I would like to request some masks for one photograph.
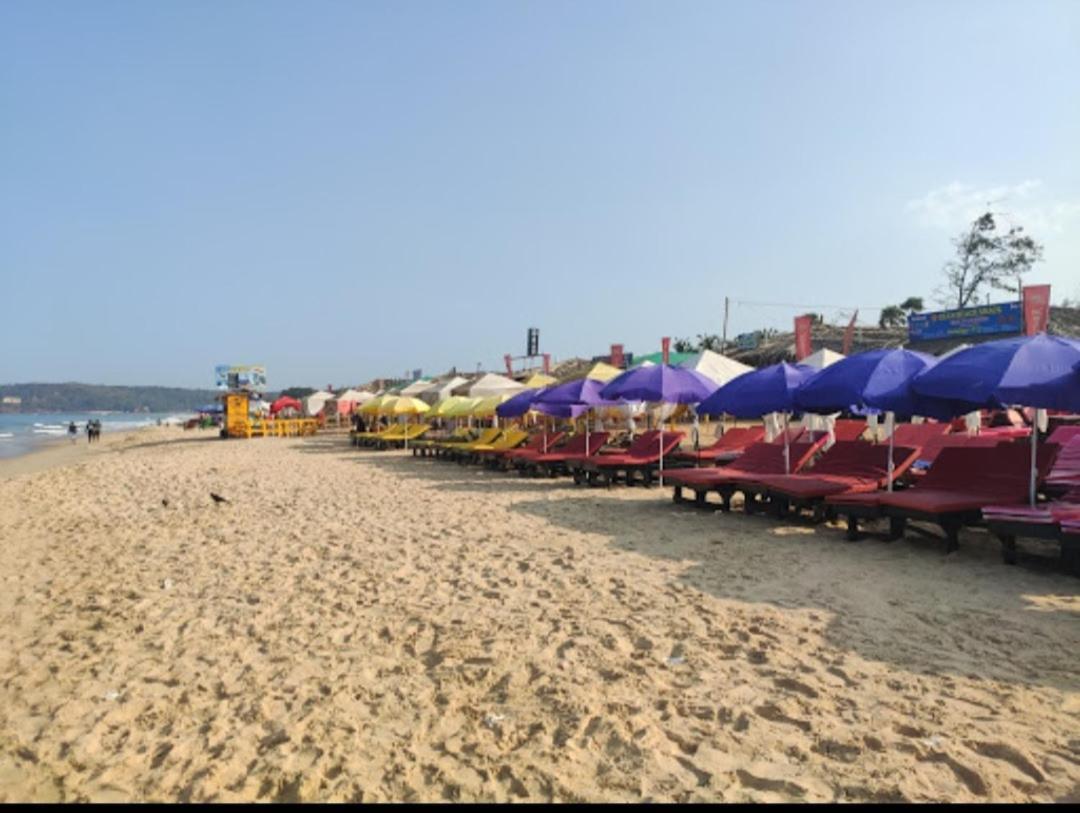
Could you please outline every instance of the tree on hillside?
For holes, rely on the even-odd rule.
[[[297,399],[302,399],[315,393],[317,391],[308,387],[291,387],[281,391],[280,396],[286,396]]]
[[[908,297],[905,301],[897,305],[888,306],[882,309],[879,319],[879,328],[898,328],[906,326],[908,318],[912,313],[919,312],[924,309],[923,299],[919,297]]]
[[[672,343],[672,349],[678,353],[688,353],[694,351],[694,344],[689,338],[675,338]]]
[[[943,271],[945,278],[940,294],[943,304],[955,303],[955,307],[961,308],[976,304],[980,293],[986,287],[1018,293],[1018,279],[1042,259],[1043,246],[1025,233],[1022,227],[1014,226],[1004,233],[999,230],[993,214],[988,211],[975,220],[965,232],[953,240],[957,256],[945,264]]]

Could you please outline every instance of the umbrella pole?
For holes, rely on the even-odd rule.
[[[1036,493],[1037,465],[1037,448],[1039,416],[1039,411],[1037,408],[1034,412],[1031,430],[1031,461],[1029,485],[1029,502],[1031,507],[1035,507]]]
[[[887,491],[892,493],[893,489],[894,459],[895,414],[889,411],[886,415],[886,429],[889,433],[888,455],[887,468]]]
[[[784,451],[785,474],[790,474],[790,456],[788,432],[788,413],[784,412],[783,415],[783,423]]]
[[[664,484],[663,480],[664,448],[663,428],[664,422],[662,418],[659,423],[659,434],[658,438],[659,446],[659,484],[662,488]]]

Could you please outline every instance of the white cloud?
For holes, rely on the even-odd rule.
[[[1024,180],[1018,184],[979,188],[956,181],[931,191],[921,198],[909,201],[904,209],[916,217],[922,225],[954,232],[960,230],[988,209],[1002,215],[1003,224],[1023,226],[1027,232],[1040,239],[1053,234],[1062,234],[1070,227],[1080,224],[1080,201],[1054,200],[1047,194],[1042,180]]]
[[[999,223],[1003,226],[1020,226],[1045,247],[1045,261],[1034,268],[1028,281],[1051,283],[1054,289],[1053,298],[1056,303],[1063,297],[1078,298],[1080,294],[1080,202],[1052,195],[1041,180],[1031,179],[1012,185],[1007,184],[981,188],[955,181],[907,203],[904,210],[921,225],[950,238],[959,233],[978,216],[989,209],[1000,216]]]

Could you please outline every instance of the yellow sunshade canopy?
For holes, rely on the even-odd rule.
[[[361,414],[379,414],[384,404],[389,400],[396,398],[396,396],[385,394],[372,399],[365,404],[359,410]]]
[[[461,396],[449,396],[436,403],[428,414],[431,417],[449,417],[451,409],[458,405],[463,401],[468,400]]]
[[[474,417],[490,417],[496,414],[496,407],[508,400],[511,396],[507,394],[500,394],[478,399],[476,403],[468,414]]]
[[[608,382],[623,372],[623,371],[613,366],[603,362],[597,362],[586,375],[585,378],[604,382]]]
[[[443,417],[464,417],[472,414],[473,409],[481,399],[461,396],[457,396],[459,399],[457,403],[453,404],[443,413]]]
[[[531,389],[543,387],[558,383],[558,380],[552,376],[541,373],[536,373],[523,383],[526,389]]]
[[[417,398],[404,396],[398,396],[390,403],[386,404],[383,410],[386,414],[395,415],[418,415],[427,413],[431,408],[427,403]]]

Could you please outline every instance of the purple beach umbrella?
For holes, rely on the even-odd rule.
[[[607,383],[600,391],[602,397],[612,400],[623,399],[627,400],[679,404],[697,404],[718,388],[716,383],[694,370],[663,364],[635,368],[624,372]],[[660,449],[659,468],[659,483],[663,485],[663,421],[658,439]]]
[[[948,356],[913,379],[912,386],[916,393],[933,398],[971,401],[989,406],[1016,405],[1045,409],[1080,411],[1080,377],[1074,372],[1080,361],[1080,341],[1043,334],[987,342],[969,347]],[[1031,469],[1029,491],[1030,504],[1034,506],[1037,472],[1037,426],[1033,426],[1031,436]]]

